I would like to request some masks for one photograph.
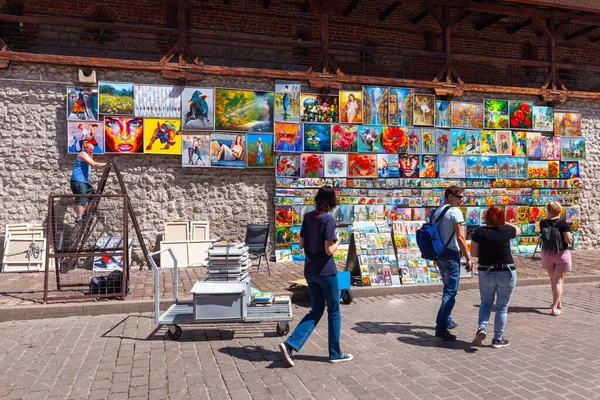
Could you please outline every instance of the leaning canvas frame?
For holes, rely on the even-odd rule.
[[[209,234],[210,221],[191,221],[191,241],[205,240],[209,240],[210,235]]]
[[[181,222],[165,222],[165,233],[164,237],[165,241],[178,241],[189,240],[189,222],[185,221]]]
[[[5,249],[2,260],[2,272],[42,271],[45,267],[46,239],[21,239],[14,238],[7,240]],[[38,259],[28,260],[26,257],[26,253],[31,243],[37,244],[41,249]]]
[[[188,266],[208,266],[208,250],[212,245],[216,241],[212,240],[192,240],[187,242],[188,258]]]
[[[177,261],[178,268],[184,268],[189,265],[188,254],[188,241],[160,241],[160,250],[171,249]],[[162,252],[160,255],[161,268],[174,268],[174,262],[171,257],[169,252]]]

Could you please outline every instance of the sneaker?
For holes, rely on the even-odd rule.
[[[82,223],[83,222],[83,218],[81,216],[77,216],[75,219],[75,223],[78,224]]]
[[[436,331],[435,336],[436,337],[441,338],[445,340],[455,340],[457,339],[456,335],[451,334],[447,329],[446,330]]]
[[[450,330],[454,329],[459,325],[454,321],[452,320],[448,325],[447,329]]]
[[[495,348],[500,348],[509,346],[510,342],[508,340],[504,339],[496,340],[495,338],[492,342],[492,347]]]
[[[281,355],[283,360],[288,367],[293,367],[294,365],[293,357],[294,349],[286,343],[284,342],[279,345]]]
[[[330,357],[329,362],[334,363],[340,363],[344,362],[351,361],[353,358],[352,354],[349,354],[343,353],[341,357],[333,359],[331,359]]]
[[[478,347],[482,346],[484,340],[486,339],[487,335],[485,329],[481,329],[479,330],[478,330],[475,337],[472,342],[472,345]]]

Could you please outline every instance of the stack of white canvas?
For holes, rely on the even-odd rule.
[[[250,265],[250,260],[247,247],[243,244],[238,243],[218,242],[211,245],[208,251],[208,273],[207,280],[226,281],[240,281],[244,279],[248,276],[248,269]]]
[[[7,224],[5,233],[4,250],[2,261],[2,272],[18,272],[41,271],[45,269],[45,261],[46,241],[42,224],[22,223],[24,224]]]

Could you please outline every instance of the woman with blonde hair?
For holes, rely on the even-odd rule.
[[[562,288],[566,272],[572,270],[572,261],[569,247],[573,242],[573,237],[570,229],[570,225],[565,220],[560,218],[562,207],[559,203],[552,201],[547,204],[547,219],[540,221],[542,253],[541,253],[542,267],[547,270],[548,275],[550,279],[553,296],[551,315],[558,316],[562,314],[561,308],[562,308],[561,300],[563,289]]]

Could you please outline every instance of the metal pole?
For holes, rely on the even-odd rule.
[[[53,209],[52,196],[49,196],[48,201],[48,211],[47,224],[46,231],[47,229],[46,249],[46,257],[45,255],[46,262],[44,276],[44,285],[43,304],[47,304],[48,292],[49,269],[50,267],[50,252],[53,247],[53,239],[52,231],[53,217],[52,219]],[[56,266],[56,260],[54,260],[55,268],[55,273],[58,273],[58,269]]]
[[[123,254],[122,279],[121,285],[122,285],[121,291],[123,300],[127,295],[127,284],[129,276],[129,259],[128,232],[128,196],[125,194],[123,198]]]

